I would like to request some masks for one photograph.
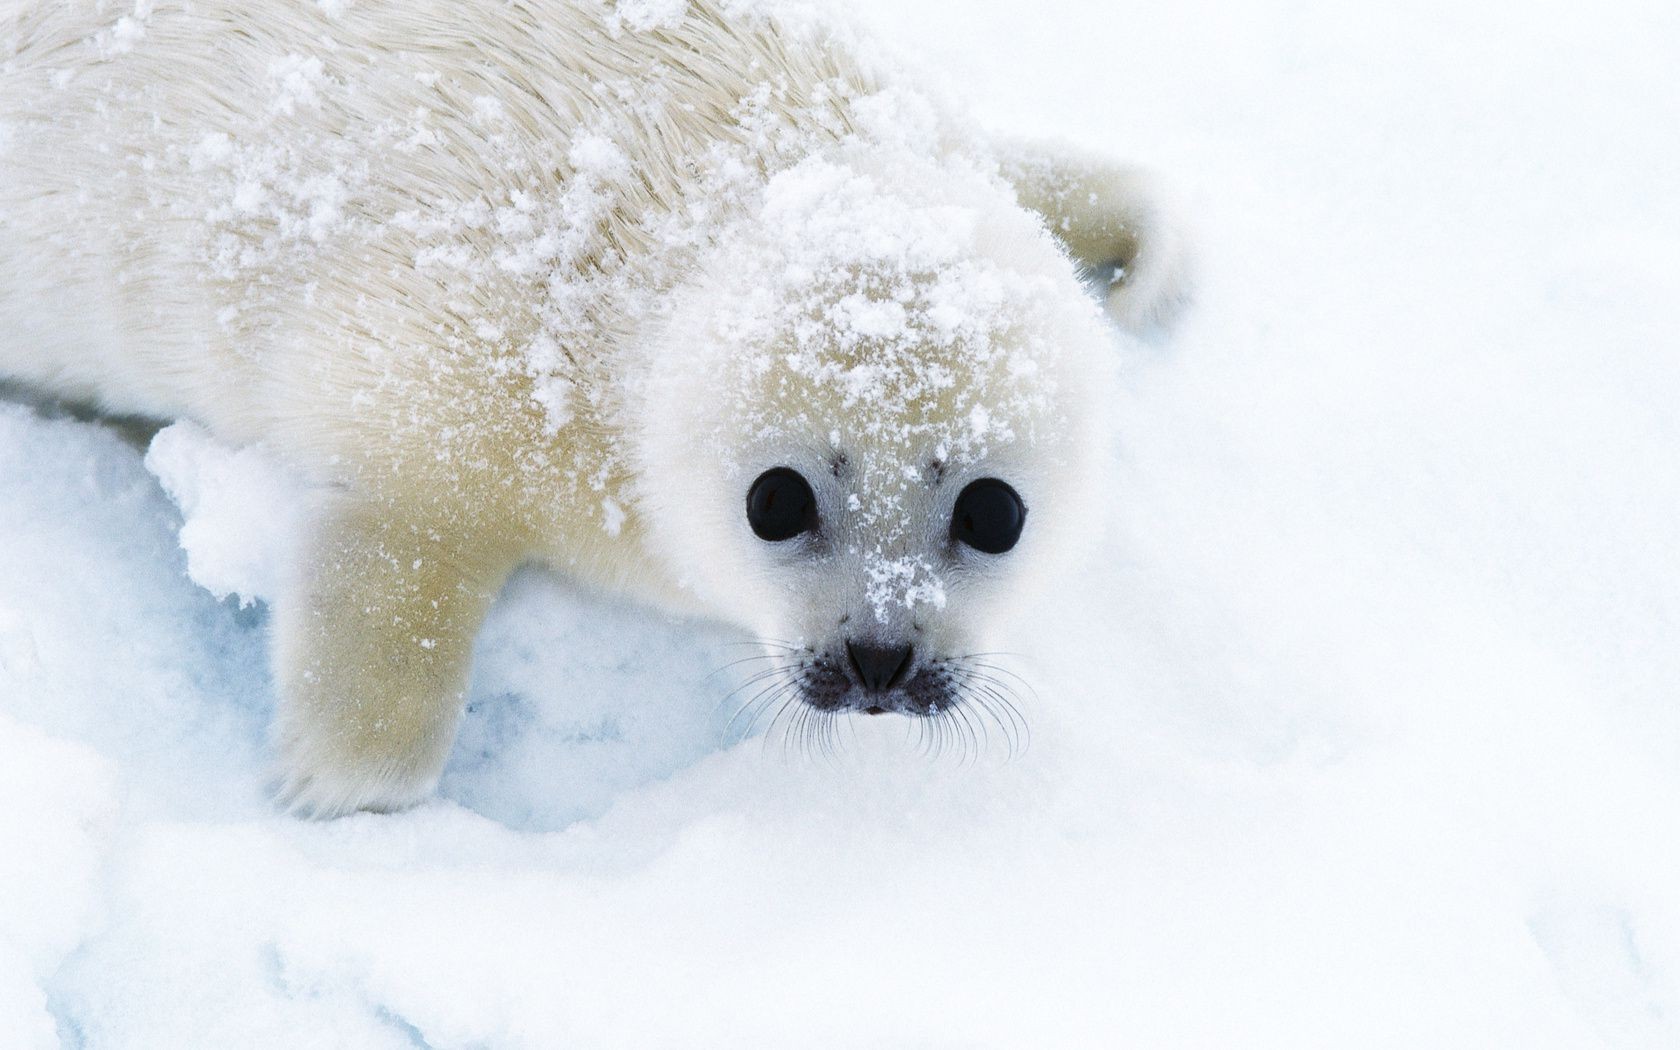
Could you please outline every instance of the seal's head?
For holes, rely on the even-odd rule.
[[[779,662],[765,696],[800,699],[820,710],[935,715],[970,699],[985,704],[984,655],[1028,580],[1045,575],[1047,560],[1082,523],[1094,454],[1095,378],[1111,337],[1070,262],[1039,221],[995,177],[957,161],[910,160],[878,164],[811,159],[772,179],[753,221],[712,257],[712,271],[678,301],[651,370],[641,427],[641,499],[653,544],[685,585],[721,616],[755,627]]]

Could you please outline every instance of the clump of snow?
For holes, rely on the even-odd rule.
[[[133,50],[146,36],[147,26],[154,7],[154,0],[135,0],[131,10],[119,16],[109,28],[100,31],[95,37],[94,42],[102,58],[113,58]]]
[[[272,62],[267,71],[271,93],[269,109],[276,114],[291,116],[301,107],[318,108],[322,105],[321,90],[326,80],[324,65],[319,57],[293,54]]]
[[[614,5],[614,12],[623,26],[635,31],[642,32],[672,25],[682,18],[689,6],[688,0],[618,0]]]
[[[944,608],[946,601],[945,586],[934,566],[923,558],[904,556],[897,558],[876,557],[864,562],[867,577],[866,596],[879,622],[889,623],[888,610],[897,605],[912,609],[924,602],[938,608]]]
[[[228,448],[195,423],[178,422],[157,432],[150,445],[144,463],[180,509],[184,519],[179,539],[187,558],[187,570],[192,579],[219,599],[237,595],[241,606],[275,597],[292,562],[294,547],[305,528],[307,491],[278,461],[259,447]]]

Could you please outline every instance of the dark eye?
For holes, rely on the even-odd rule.
[[[972,482],[962,490],[955,503],[951,526],[951,538],[987,554],[1002,554],[1015,546],[1021,534],[1026,516],[1026,508],[1016,491],[1005,482],[994,478],[984,478]]]
[[[747,515],[752,529],[759,538],[773,542],[784,541],[815,528],[817,520],[815,497],[808,483],[798,472],[783,466],[765,472],[754,481],[747,495]]]

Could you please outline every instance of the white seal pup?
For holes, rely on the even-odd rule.
[[[1075,525],[1096,440],[1093,378],[1111,342],[1079,270],[1112,268],[1108,310],[1125,325],[1144,325],[1178,297],[1179,250],[1135,172],[1087,157],[990,142],[942,103],[878,70],[845,32],[720,3],[464,0],[446,5],[385,0],[0,0],[0,377],[118,413],[195,420],[229,443],[264,445],[319,489],[302,565],[274,608],[281,799],[314,815],[409,806],[433,790],[459,720],[473,638],[492,596],[518,563],[543,561],[589,584],[754,629],[776,653],[769,698],[820,709],[940,715],[978,694],[972,664],[1018,585]]]

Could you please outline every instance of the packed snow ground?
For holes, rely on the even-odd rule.
[[[145,454],[110,429],[0,404],[0,1047],[1628,1047],[1680,1046],[1680,195],[1680,10],[1668,2],[1566,3],[974,3],[870,1],[868,12],[903,50],[940,64],[998,127],[1071,136],[1173,173],[1201,241],[1199,302],[1170,340],[1127,346],[1100,560],[1029,613],[1015,666],[1036,683],[1033,745],[1022,758],[924,759],[889,720],[869,720],[834,759],[791,757],[727,726],[733,636],[602,603],[537,574],[511,583],[480,643],[471,710],[437,803],[406,814],[301,824],[265,802],[265,609],[236,595],[264,589],[261,545],[284,540],[283,483],[178,429]]]

